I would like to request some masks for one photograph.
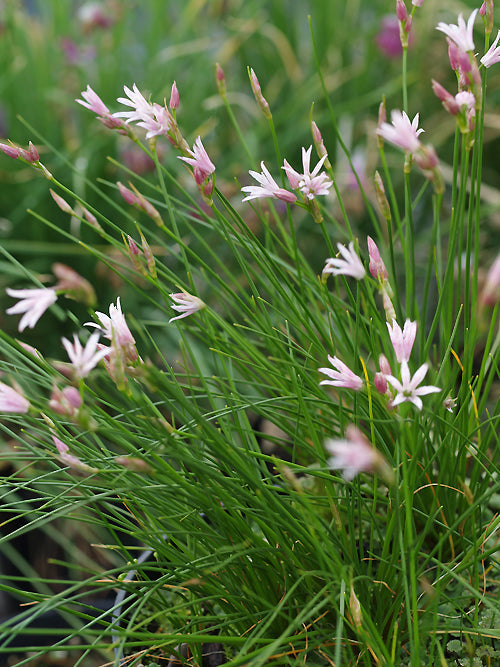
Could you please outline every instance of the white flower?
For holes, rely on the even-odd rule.
[[[341,275],[347,275],[359,280],[363,279],[366,275],[366,271],[362,263],[354,249],[354,243],[350,241],[348,248],[337,242],[337,247],[343,259],[337,257],[333,258],[328,258],[322,273],[324,274]]]
[[[386,376],[387,381],[396,389],[397,393],[390,405],[394,407],[404,402],[410,402],[414,404],[418,410],[422,410],[423,404],[420,396],[442,391],[437,386],[427,386],[417,387],[423,380],[428,370],[428,364],[424,363],[415,373],[412,378],[410,372],[407,361],[403,361],[401,365],[401,381],[391,375]]]
[[[92,369],[99,363],[99,361],[109,354],[109,349],[105,347],[104,349],[97,349],[100,333],[95,333],[90,336],[84,348],[75,333],[73,337],[74,341],[72,344],[67,338],[62,338],[62,342],[73,366],[76,374],[79,378],[83,378],[87,376]]]
[[[480,61],[487,69],[494,64],[500,62],[500,47],[497,47],[500,37],[500,30],[499,30],[495,39],[488,51],[483,56]]]
[[[478,11],[477,7],[472,13],[466,25],[462,14],[459,15],[458,20],[458,25],[452,24],[439,23],[436,29],[439,30],[448,36],[462,51],[467,52],[474,51],[473,31],[474,23]]]
[[[19,289],[19,290],[7,288],[6,293],[11,297],[21,299],[18,303],[6,310],[6,314],[14,314],[25,313],[18,324],[18,331],[22,332],[26,327],[33,328],[44,313],[57,299],[57,295],[55,290],[51,288]]]
[[[126,86],[124,86],[124,90],[129,99],[121,97],[116,100],[126,106],[132,107],[132,111],[115,112],[112,116],[126,118],[128,123],[135,121],[147,121],[153,118],[155,114],[155,110],[152,104],[147,102],[134,83],[132,90]]]
[[[182,314],[174,317],[169,320],[169,323],[175,320],[181,319],[191,315],[196,312],[204,308],[205,304],[202,300],[195,296],[185,292],[175,293],[169,295],[176,303],[171,306],[171,307]]]
[[[262,174],[251,170],[248,172],[259,184],[259,186],[246,186],[240,189],[244,192],[248,193],[246,197],[242,200],[243,202],[257,198],[276,198],[293,204],[297,198],[294,194],[285,189],[280,187],[272,177],[262,160],[261,164]]]
[[[420,134],[425,131],[422,128],[418,129],[419,117],[418,112],[411,122],[405,111],[391,110],[391,124],[383,122],[377,130],[377,134],[390,143],[407,151],[414,153],[420,148],[421,144],[418,138]]]
[[[285,171],[292,189],[299,190],[305,195],[306,199],[311,200],[320,195],[328,195],[328,189],[332,186],[332,182],[326,173],[319,173],[321,168],[327,157],[327,153],[322,157],[316,165],[312,172],[310,170],[310,163],[312,148],[312,144],[307,150],[302,146],[303,173],[301,174],[294,170],[285,159],[283,168]]]

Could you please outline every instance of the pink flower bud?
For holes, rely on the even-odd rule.
[[[385,395],[388,388],[388,384],[384,374],[377,372],[374,376],[374,384],[376,389],[380,394]]]
[[[55,202],[62,211],[71,215],[74,215],[74,212],[70,205],[60,196],[51,189],[50,188],[50,193]]]
[[[459,69],[459,58],[460,50],[456,44],[451,40],[447,37],[448,47],[448,55],[450,63],[451,68],[455,71]]]
[[[267,101],[262,94],[260,85],[257,77],[253,69],[251,67],[249,70],[249,75],[252,89],[256,100],[261,110],[266,118],[270,119],[272,116],[269,105]]]
[[[175,111],[179,106],[179,93],[176,84],[175,80],[172,85],[171,92],[171,94],[169,104],[171,111]]]
[[[139,198],[130,190],[124,186],[121,182],[117,182],[118,189],[124,200],[129,204],[135,206],[139,206]]]
[[[218,91],[222,98],[225,98],[226,94],[226,85],[224,72],[218,62],[215,66],[216,68],[216,80]]]
[[[58,292],[66,293],[65,295],[89,306],[95,305],[96,301],[96,295],[91,283],[70,267],[62,263],[53,263],[52,270],[59,282],[53,288]]]
[[[387,219],[388,223],[391,219],[391,212],[389,203],[385,193],[384,185],[381,177],[378,171],[376,171],[374,177],[375,190],[377,203],[380,212],[386,221]]]
[[[456,101],[454,96],[445,89],[440,83],[433,79],[432,82],[432,86],[434,94],[440,99],[444,107],[448,111],[453,115],[458,115],[460,108]]]
[[[367,239],[370,261],[369,266],[369,270],[372,276],[377,280],[383,281],[388,279],[388,273],[377,246],[371,237],[368,236]]]
[[[0,143],[0,150],[2,150],[7,156],[13,158],[11,159],[16,159],[20,157],[21,154],[19,149],[14,146],[2,143]]]
[[[407,9],[404,0],[397,0],[396,7],[396,12],[398,19],[401,23],[405,22],[408,17]]]

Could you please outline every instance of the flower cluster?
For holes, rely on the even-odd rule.
[[[307,150],[302,146],[302,165],[303,171],[300,173],[293,169],[285,158],[282,168],[286,174],[290,188],[298,193],[302,199],[302,204],[312,212],[316,221],[320,223],[322,219],[314,203],[315,197],[329,194],[329,190],[333,183],[326,173],[320,171],[328,157],[325,151],[311,172],[311,162],[312,144]],[[243,201],[259,198],[272,198],[279,199],[288,203],[297,203],[297,195],[284,188],[280,187],[273,178],[263,162],[261,162],[262,172],[249,171],[250,175],[258,182],[259,186],[245,186],[241,189],[246,195]]]
[[[476,58],[473,32],[475,20],[479,10],[475,8],[466,23],[462,14],[459,15],[457,24],[438,23],[437,29],[446,35],[448,44],[448,54],[451,67],[457,75],[458,81],[458,93],[454,96],[450,93],[437,82],[433,80],[433,90],[448,111],[457,118],[457,123],[461,132],[465,134],[472,134],[476,113],[481,104],[482,90],[481,76]],[[480,63],[487,68],[500,61],[500,49],[497,45],[500,38],[500,30],[490,49],[480,58]],[[479,13],[485,15],[485,2]]]
[[[420,386],[428,370],[428,364],[423,363],[412,377],[408,365],[416,336],[417,323],[406,319],[403,329],[398,325],[390,297],[392,292],[388,278],[388,273],[377,246],[373,240],[368,236],[368,246],[370,258],[369,270],[377,282],[382,295],[387,319],[387,328],[396,361],[400,366],[400,380],[392,374],[390,363],[383,354],[379,359],[379,369],[374,378],[374,384],[378,392],[388,397],[388,406],[391,410],[403,402],[410,402],[420,411],[423,406],[421,396],[441,391],[437,386]],[[361,391],[365,384],[363,379],[355,373],[338,357],[327,355],[331,366],[317,369],[329,379],[320,380],[320,384]],[[362,281],[366,274],[364,267],[355,251],[353,242],[351,242],[348,249],[338,243],[338,248],[344,259],[336,258],[328,259],[323,273],[331,273],[335,275],[347,275]],[[388,388],[390,384],[395,393]]]
[[[204,199],[210,204],[213,190],[213,175],[215,168],[198,136],[192,150],[182,135],[176,120],[176,111],[179,106],[179,93],[175,81],[172,85],[169,106],[148,102],[135,83],[131,88],[124,86],[125,97],[120,97],[116,100],[129,110],[111,113],[108,108],[94,91],[88,85],[86,91],[82,92],[83,100],[77,99],[78,103],[97,114],[98,118],[106,127],[117,130],[122,133],[131,134],[130,124],[135,123],[140,127],[146,130],[146,139],[153,141],[159,136],[165,137],[172,145],[184,154],[178,157],[191,166],[194,179]],[[144,206],[144,200],[139,203],[134,205]]]

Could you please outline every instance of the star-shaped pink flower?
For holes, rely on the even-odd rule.
[[[422,410],[423,404],[420,396],[442,391],[439,387],[433,386],[425,386],[419,387],[425,376],[428,370],[428,364],[424,363],[415,373],[412,378],[407,361],[403,361],[401,365],[401,381],[391,375],[387,375],[386,379],[396,390],[397,394],[391,402],[391,407],[394,407],[404,402],[410,402],[414,404],[418,410]]]

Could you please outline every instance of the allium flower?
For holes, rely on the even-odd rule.
[[[312,200],[319,195],[327,195],[329,189],[333,183],[325,172],[319,173],[321,168],[327,157],[326,153],[318,162],[311,173],[310,168],[310,162],[312,149],[312,145],[306,150],[303,146],[302,151],[303,173],[301,174],[293,169],[285,159],[283,168],[287,175],[291,188],[295,190],[300,190],[308,200]]]
[[[363,279],[366,275],[366,271],[361,261],[355,251],[353,242],[350,242],[348,248],[337,242],[337,247],[343,259],[336,257],[327,259],[325,267],[323,270],[323,275],[327,274],[338,275],[347,275],[359,280]]]
[[[428,370],[428,364],[424,363],[415,373],[412,378],[407,362],[403,361],[401,365],[401,381],[391,375],[387,376],[387,380],[396,390],[397,394],[391,402],[391,407],[394,407],[404,402],[410,402],[414,404],[418,410],[422,410],[423,404],[420,396],[442,391],[437,386],[418,386],[423,380]]]
[[[73,366],[76,374],[80,378],[85,378],[90,372],[109,352],[108,348],[98,349],[99,332],[90,336],[84,348],[76,334],[74,334],[74,343],[72,343],[66,338],[62,338],[62,342]]]
[[[249,194],[241,201],[246,201],[258,198],[266,198],[266,197],[279,199],[291,203],[295,202],[297,198],[294,194],[280,187],[272,177],[262,160],[261,164],[262,174],[251,170],[248,173],[261,185],[257,186],[246,186],[240,189]]]
[[[487,52],[483,56],[480,61],[487,69],[494,64],[500,62],[500,47],[497,46],[500,38],[500,29],[494,41]]]
[[[28,412],[30,405],[29,401],[21,394],[9,386],[1,382],[0,383],[0,413],[15,413],[24,414]]]
[[[127,324],[121,308],[120,297],[118,297],[116,304],[110,304],[109,311],[109,316],[101,312],[96,312],[95,314],[100,323],[88,322],[83,325],[98,328],[106,338],[111,341],[116,348],[121,351],[123,357],[130,362],[134,362],[137,358],[137,351],[135,347],[135,340]]]
[[[401,328],[395,320],[392,321],[392,328],[388,321],[387,326],[389,334],[395,353],[398,363],[407,362],[409,361],[416,335],[417,326],[417,322],[412,322],[407,318],[402,331]]]
[[[421,144],[418,138],[420,134],[425,131],[422,128],[418,129],[419,117],[418,112],[411,122],[405,111],[393,110],[391,113],[391,124],[383,122],[377,130],[377,134],[390,143],[412,153],[416,151],[420,148]]]
[[[188,151],[192,157],[177,156],[180,158],[179,159],[191,165],[193,169],[193,173],[196,183],[199,185],[215,171],[215,166],[211,161],[202,143],[200,136],[198,136],[193,147],[193,149]]]
[[[445,34],[464,52],[473,52],[475,48],[473,38],[473,28],[478,9],[475,9],[470,16],[468,22],[466,24],[462,14],[459,15],[458,20],[458,25],[452,24],[439,23],[436,29],[439,30]]]
[[[325,441],[325,448],[331,456],[327,463],[330,468],[342,470],[343,477],[349,482],[357,475],[362,472],[378,473],[389,483],[393,483],[393,473],[385,459],[371,444],[360,430],[353,425],[349,425],[346,430],[347,439],[329,439]]]
[[[360,377],[350,370],[346,364],[341,361],[338,357],[328,355],[328,360],[335,369],[329,368],[319,368],[318,371],[324,374],[331,378],[330,380],[324,380],[320,381],[319,385],[330,385],[338,387],[349,388],[359,392],[363,387],[363,381]]]
[[[56,302],[57,298],[56,290],[49,288],[19,289],[13,289],[7,288],[6,293],[11,297],[21,299],[18,303],[6,310],[7,315],[24,313],[18,325],[18,331],[22,332],[26,327],[33,328],[47,309]]]
[[[175,303],[171,307],[182,314],[170,319],[169,322],[187,317],[204,308],[205,304],[202,300],[195,296],[185,292],[178,293],[174,293],[169,295]]]

